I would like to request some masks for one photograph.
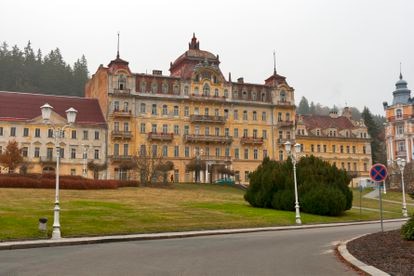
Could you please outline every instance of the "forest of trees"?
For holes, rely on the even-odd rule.
[[[351,111],[352,117],[353,120],[357,120],[364,119],[365,124],[368,128],[368,132],[372,139],[371,145],[372,149],[372,157],[373,163],[379,163],[386,164],[386,155],[384,137],[384,129],[385,117],[378,115],[372,115],[370,111],[366,106],[361,113],[356,107],[349,107]],[[304,115],[308,114],[319,115],[329,115],[330,111],[334,110],[341,114],[341,110],[337,107],[335,105],[331,108],[322,105],[318,103],[315,104],[312,100],[309,105],[309,101],[304,97],[302,97],[296,111],[298,115],[299,114]]]
[[[35,52],[31,46],[30,40],[22,51],[17,45],[11,47],[4,41],[0,47],[0,91],[8,91],[25,92],[49,94],[59,95],[84,96],[84,86],[88,78],[88,74],[87,61],[84,55],[80,58],[71,66],[64,61],[59,48],[50,51],[47,55],[43,56],[40,48]]]

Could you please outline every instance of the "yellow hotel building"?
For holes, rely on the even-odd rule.
[[[174,164],[173,180],[178,182],[195,181],[210,182],[222,177],[220,167],[235,171],[236,182],[248,183],[248,173],[255,170],[265,156],[278,160],[286,159],[283,143],[295,139],[295,118],[294,89],[287,84],[286,79],[275,71],[261,84],[246,83],[242,77],[232,82],[231,75],[226,79],[220,69],[219,56],[200,49],[198,39],[193,35],[187,51],[170,64],[169,75],[163,75],[161,71],[155,70],[151,74],[131,73],[127,62],[118,56],[106,67],[100,66],[85,87],[85,98],[97,98],[108,124],[108,136],[109,178],[135,177],[119,165],[148,150],[155,156],[161,156],[166,160],[171,160]],[[186,170],[186,165],[194,159],[203,160],[206,165],[199,177]]]
[[[297,115],[296,138],[296,142],[300,144],[304,155],[313,155],[321,158],[336,166],[349,172],[351,176],[355,177],[354,182],[361,178],[365,178],[369,177],[369,171],[372,165],[371,148],[370,144],[371,140],[363,120],[359,121],[352,120],[350,109],[345,107],[341,116],[334,111],[325,116],[317,115]]]

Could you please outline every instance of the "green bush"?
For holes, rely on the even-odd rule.
[[[338,189],[334,187],[318,186],[306,193],[302,196],[301,205],[302,210],[307,213],[329,216],[337,216],[343,213],[346,208],[346,198],[344,194]]]
[[[414,214],[401,228],[401,233],[402,237],[406,240],[414,240]]]
[[[318,158],[312,156],[301,158],[296,166],[297,170],[297,181],[299,197],[299,201],[302,211],[309,213],[323,215],[336,216],[341,214],[352,207],[352,192],[348,186],[351,179],[345,171],[341,170]],[[290,159],[283,162],[270,161],[267,157],[258,168],[250,174],[250,184],[245,195],[245,200],[255,207],[268,208],[272,208],[282,210],[294,210],[294,189],[293,166]]]

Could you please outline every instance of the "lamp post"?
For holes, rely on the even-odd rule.
[[[40,107],[41,109],[42,116],[44,123],[53,129],[53,135],[55,139],[56,151],[56,177],[55,192],[54,215],[54,221],[53,226],[52,239],[61,239],[60,222],[59,215],[60,217],[59,196],[59,175],[60,149],[60,139],[63,138],[63,134],[65,129],[70,126],[75,122],[76,118],[77,110],[71,107],[66,111],[67,121],[68,123],[63,126],[59,126],[54,124],[50,119],[53,108],[47,103]]]
[[[294,179],[295,197],[295,203],[296,217],[295,215],[296,220],[296,224],[302,224],[300,214],[300,208],[298,198],[297,180],[296,175],[296,165],[298,154],[299,153],[301,149],[301,145],[297,143],[294,146],[294,151],[292,151],[290,141],[288,141],[284,144],[287,153],[289,157],[291,157],[292,162],[293,166]]]
[[[403,200],[402,211],[403,217],[408,217],[407,210],[405,194],[404,176],[404,168],[406,164],[406,160],[402,158],[397,158],[397,160],[396,161],[401,173],[401,178],[402,192]]]
[[[83,147],[83,177],[87,178],[87,152],[89,148],[89,145],[84,144],[82,145]]]

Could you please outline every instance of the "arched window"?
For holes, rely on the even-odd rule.
[[[167,94],[168,92],[168,84],[167,83],[163,83],[162,88],[162,92],[163,94]]]
[[[403,117],[402,114],[402,110],[401,109],[397,109],[396,112],[396,118],[402,118]]]
[[[145,103],[141,103],[140,106],[140,113],[146,113],[146,104]]]
[[[203,96],[210,96],[210,87],[206,82],[203,87]]]
[[[257,96],[256,92],[252,92],[252,100],[255,101],[256,101],[257,97]]]
[[[215,89],[214,94],[215,97],[219,97],[219,90],[217,89]]]
[[[154,92],[154,94],[158,92],[158,84],[154,81],[153,83],[152,81],[151,90],[153,94]]]
[[[175,94],[179,94],[179,87],[176,83],[176,85],[174,85],[173,90],[174,95]]]
[[[147,85],[145,81],[141,81],[140,86],[141,88],[140,89],[142,93],[145,93],[146,91],[146,87]]]
[[[242,98],[243,96],[243,99],[247,99],[248,95],[246,91],[243,91],[242,96],[243,94]]]
[[[174,116],[178,116],[179,114],[179,110],[178,106],[174,106]]]
[[[162,108],[162,115],[168,115],[168,109],[167,105],[163,105]]]
[[[226,88],[224,91],[224,97],[227,98],[228,98],[228,91]]]
[[[125,75],[120,75],[118,79],[118,88],[119,90],[123,90],[126,89],[126,79]]]

